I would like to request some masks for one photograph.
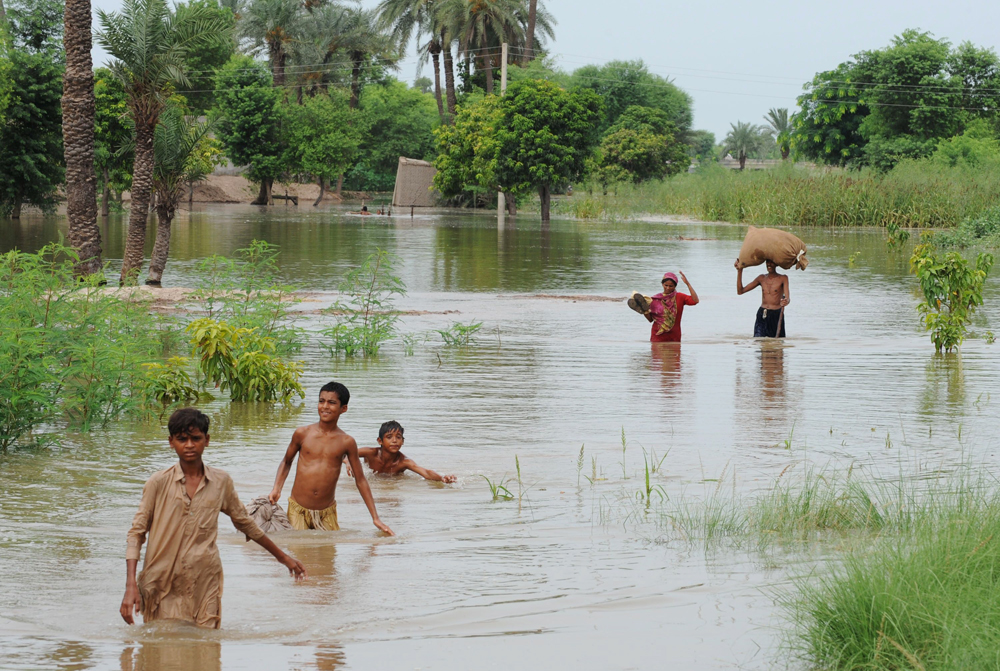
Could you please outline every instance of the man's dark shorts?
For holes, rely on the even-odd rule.
[[[785,337],[785,321],[782,317],[783,310],[779,309],[767,309],[762,307],[758,309],[754,330],[754,337]],[[779,324],[780,320],[780,333],[778,332]]]

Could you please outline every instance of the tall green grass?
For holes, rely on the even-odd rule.
[[[785,604],[794,627],[790,646],[811,669],[920,669],[925,670],[1000,669],[1000,496],[997,489],[978,482],[953,481],[948,487],[936,487],[911,516],[912,523],[901,533],[883,536],[870,547],[861,545],[849,549],[841,565],[820,578],[799,580],[799,593]]]
[[[891,223],[903,228],[952,227],[1000,202],[1000,171],[986,168],[946,167],[922,161],[903,162],[887,174],[801,168],[789,165],[770,170],[740,172],[719,167],[636,186],[621,185],[604,196],[598,190],[589,195],[580,190],[571,198],[559,201],[559,211],[583,219],[617,219],[653,214],[688,215],[707,221],[729,221],[764,226],[886,226]]]

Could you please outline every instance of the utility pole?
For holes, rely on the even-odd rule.
[[[508,44],[505,41],[502,45],[501,71],[500,94],[502,98],[505,94],[507,81]],[[504,192],[501,189],[498,193],[498,200],[497,217],[498,229],[503,229],[504,226],[506,205]]]

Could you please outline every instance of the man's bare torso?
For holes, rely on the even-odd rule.
[[[776,310],[780,308],[780,304],[784,294],[784,282],[785,276],[777,274],[773,275],[768,274],[764,275],[760,275],[758,279],[762,292],[762,307],[769,310]]]
[[[312,510],[323,510],[334,504],[335,492],[343,460],[347,453],[348,446],[353,443],[353,439],[341,429],[328,433],[321,430],[318,423],[302,428],[301,444],[298,454],[296,473],[291,495],[299,505]]]

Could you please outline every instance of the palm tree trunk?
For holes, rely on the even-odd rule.
[[[326,181],[324,177],[320,177],[318,181],[319,185],[319,194],[316,200],[313,204],[314,207],[318,206],[322,200],[325,193]]]
[[[453,121],[456,111],[457,101],[454,78],[454,63],[451,50],[451,44],[445,40],[445,34],[442,30],[442,36],[443,54],[445,78],[446,100],[446,106],[449,117],[449,124]]]
[[[62,104],[68,228],[68,240],[81,259],[74,270],[79,277],[102,272],[100,231],[97,225],[96,176],[94,169],[94,138],[95,108],[94,85],[91,53],[92,39],[91,0],[67,0],[65,4],[64,23],[64,41],[66,60],[63,82]]]
[[[153,177],[154,163],[153,141],[155,122],[155,116],[153,122],[142,119],[135,124],[135,149],[131,195],[132,196],[126,244],[120,280],[122,286],[136,283],[144,258],[144,251]]]
[[[283,87],[285,83],[285,54],[282,45],[278,44],[276,47],[272,47],[270,51],[270,57],[272,65],[273,85],[276,87]]]
[[[548,222],[550,219],[550,189],[548,185],[539,186],[541,217],[542,222]]]
[[[738,161],[739,159],[740,171],[744,170],[747,158],[746,154],[740,152]]]
[[[523,65],[527,65],[533,58],[533,48],[537,11],[537,0],[530,0],[525,52],[523,60]]]
[[[171,225],[175,210],[174,198],[162,198],[159,200],[167,202],[159,202],[156,208],[157,218],[157,234],[150,262],[148,279],[145,284],[149,285],[160,286],[162,281],[162,277],[169,254],[169,250],[171,231]]]
[[[362,62],[361,59],[361,54],[352,54],[352,67],[351,96],[349,102],[349,109],[355,109],[358,107],[360,95],[360,78]]]
[[[434,41],[429,47],[430,52],[433,64],[435,88],[435,97],[439,113],[441,123],[445,124],[445,115],[441,92],[440,69],[440,57],[441,47]]]
[[[22,206],[22,199],[18,196],[14,199],[10,216],[11,219],[20,219],[20,217]]]
[[[110,210],[110,204],[111,192],[109,182],[109,171],[106,166],[103,170],[103,181],[102,196],[101,215],[108,218]]]

